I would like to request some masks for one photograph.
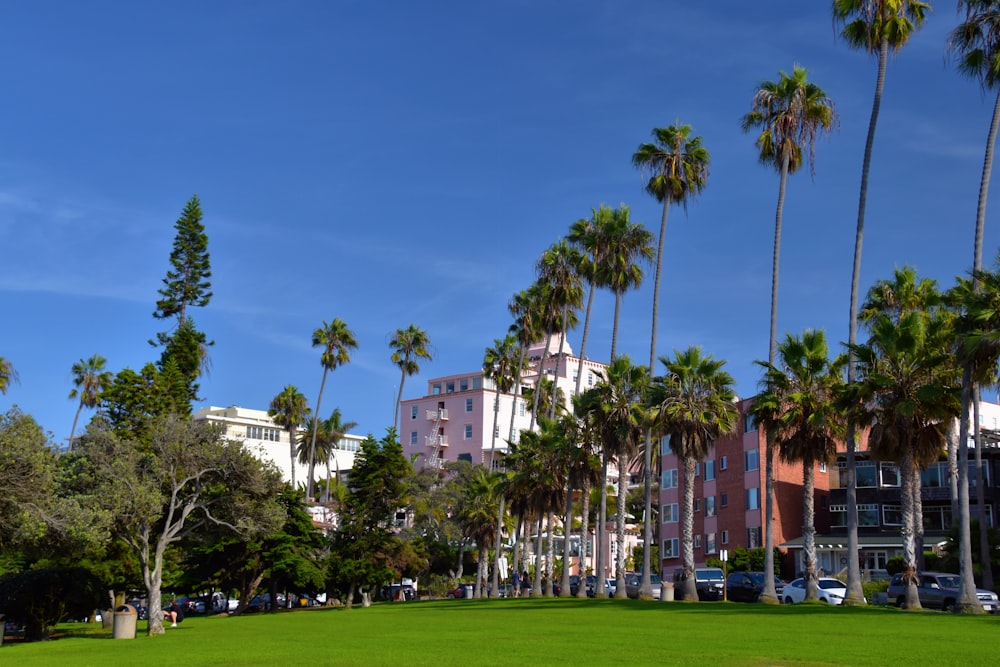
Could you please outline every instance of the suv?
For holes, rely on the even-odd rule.
[[[928,608],[937,608],[948,611],[953,608],[961,596],[961,580],[959,575],[939,572],[925,572],[918,575],[917,588],[918,596],[921,606]],[[889,600],[895,599],[897,606],[903,607],[905,603],[905,587],[902,581],[902,574],[897,574],[892,577],[887,590]],[[999,607],[997,595],[991,591],[977,588],[977,597],[984,610],[990,613],[997,613]]]
[[[640,592],[642,581],[642,573],[630,573],[625,576],[626,592],[627,598],[638,599],[640,596]],[[653,599],[660,599],[662,582],[660,576],[650,573],[651,593]]]
[[[765,576],[763,572],[755,572],[737,571],[729,574],[727,581],[728,599],[732,601],[757,602],[764,588]],[[781,596],[785,583],[775,576],[775,589],[779,602],[782,598]]]
[[[713,567],[704,567],[702,568],[695,568],[694,575],[698,597],[699,601],[709,601],[722,600],[724,596],[725,575],[722,569]],[[683,568],[676,568],[673,579],[675,585],[677,600],[683,600],[684,590],[680,585],[683,575]]]

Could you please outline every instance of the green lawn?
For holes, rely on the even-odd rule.
[[[733,603],[689,604],[607,600],[543,599],[509,599],[505,600],[447,600],[375,605],[368,609],[317,609],[240,617],[189,618],[160,637],[146,638],[144,621],[139,622],[140,636],[133,640],[110,640],[111,631],[89,624],[64,624],[53,641],[32,644],[8,641],[0,648],[0,665],[132,665],[279,665],[467,665],[769,665],[997,665],[997,641],[1000,636],[1000,617],[959,617],[937,612],[908,613],[892,608],[835,608],[820,604],[771,607]]]

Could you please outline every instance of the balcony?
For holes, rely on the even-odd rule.
[[[448,420],[448,409],[440,409],[438,410],[426,410],[426,419],[429,421],[437,421],[439,420],[444,421]]]
[[[445,435],[438,435],[436,436],[426,436],[426,442],[427,446],[432,447],[448,447],[448,437]]]

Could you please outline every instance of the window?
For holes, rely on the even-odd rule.
[[[700,464],[696,463],[694,469],[694,474],[695,478],[701,477],[700,476],[700,471],[701,467]]]
[[[588,387],[592,387],[594,384],[594,375],[592,371],[588,371],[587,382]]]
[[[469,387],[469,383],[468,378],[462,378],[459,382],[459,390],[462,391],[467,391]]]
[[[876,504],[858,504],[858,527],[877,527],[879,524],[879,506]],[[846,505],[830,505],[830,509],[831,527],[846,527],[847,523],[847,510]],[[925,511],[925,526],[927,516]]]
[[[757,430],[756,421],[752,414],[746,414],[744,422],[745,432],[749,433]]]
[[[678,472],[676,468],[662,471],[661,480],[661,489],[669,489],[678,487]]]
[[[903,520],[901,506],[897,505],[882,505],[882,524],[887,526],[894,525],[903,525]]]
[[[885,551],[869,551],[864,553],[865,561],[865,569],[871,570],[875,569],[885,570],[888,559],[888,553]]]
[[[701,548],[701,536],[700,534],[696,534],[693,539],[693,546],[696,550]]]
[[[716,516],[716,511],[715,496],[706,496],[705,499],[705,517],[712,517]]]
[[[707,533],[705,537],[705,554],[713,554],[717,553],[716,533]]]
[[[871,461],[856,461],[856,488],[875,488],[877,485],[877,471],[876,464]]]
[[[950,506],[923,506],[923,521],[925,531],[945,531],[950,529],[952,523]],[[974,509],[970,507],[970,514],[974,514]]]
[[[468,440],[472,438],[473,434],[473,428],[472,424],[465,424],[464,429],[464,438]]]
[[[495,438],[499,438],[500,436],[500,428],[499,424],[498,424],[494,426],[494,434],[493,434]]]
[[[414,405],[412,406],[411,407],[411,419],[416,419],[418,415],[418,406]]]
[[[415,431],[411,431],[410,436],[410,445],[417,445],[418,443],[418,433]]]
[[[707,482],[715,480],[715,461],[711,460],[704,463],[704,481]]]
[[[747,548],[750,549],[758,548],[762,546],[761,539],[761,529],[758,527],[747,528]]]
[[[679,538],[669,538],[663,540],[662,548],[663,558],[668,559],[678,558],[680,556],[679,549]]]
[[[472,461],[472,455],[469,453],[458,454],[458,460],[461,461],[465,461],[471,463]]]
[[[523,417],[525,414],[525,405],[524,401],[519,401],[518,404],[518,412],[519,416]]]
[[[679,519],[679,509],[677,503],[670,503],[662,506],[662,516],[663,518],[662,523],[677,523]]]
[[[579,375],[577,370],[574,370],[572,374],[572,382],[574,383],[578,380]]]
[[[695,513],[700,512],[701,507],[699,498],[695,498],[693,501],[693,510]]]
[[[819,472],[822,473],[827,473],[827,463],[824,461],[819,464]]]
[[[755,449],[756,450],[751,450],[744,453],[745,470],[746,472],[759,470],[759,451]]]
[[[898,488],[900,485],[899,471],[897,466],[891,463],[880,463],[880,484],[884,487],[889,487]]]
[[[721,544],[725,545],[729,544],[729,530],[725,530],[721,532]]]
[[[472,386],[473,390],[478,390],[482,389],[483,378],[479,377],[473,377],[472,380]]]
[[[728,494],[723,492],[720,496],[720,506],[723,507],[727,507],[728,505]]]
[[[729,467],[728,466],[727,456],[721,456],[720,459],[719,469],[721,470],[725,470]]]
[[[755,487],[746,490],[746,510],[760,510],[760,491],[759,487]]]
[[[455,391],[455,382],[453,381],[448,381],[446,384],[446,393],[454,393]]]
[[[473,399],[468,397],[465,401],[465,412],[470,414],[473,410]]]
[[[436,383],[432,385],[432,395],[437,395],[441,394],[441,385],[440,383]]]

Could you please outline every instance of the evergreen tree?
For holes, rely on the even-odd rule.
[[[163,281],[164,287],[157,291],[162,298],[157,301],[154,317],[163,320],[177,315],[179,328],[184,326],[188,306],[197,307],[207,306],[212,295],[210,279],[211,275],[207,236],[204,229],[199,199],[196,194],[187,203],[175,225],[177,232],[170,258],[171,268]],[[165,344],[166,333],[159,335],[159,344]]]

